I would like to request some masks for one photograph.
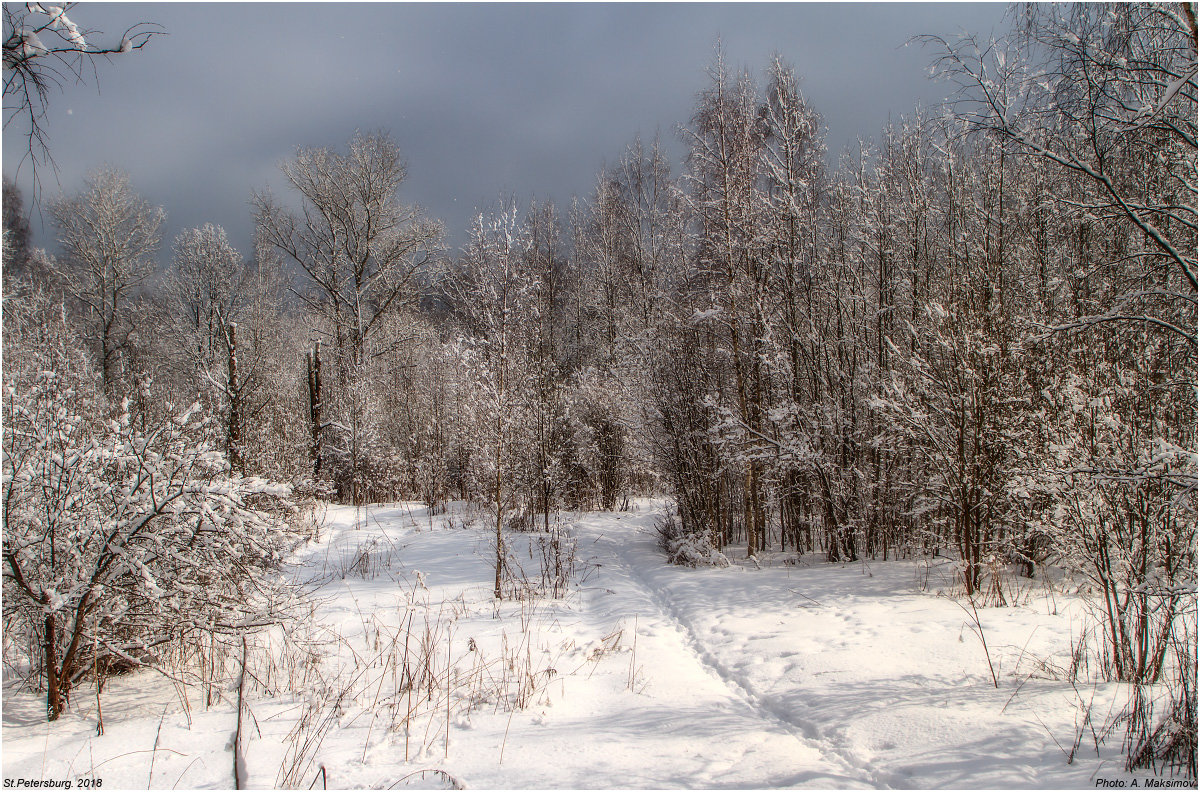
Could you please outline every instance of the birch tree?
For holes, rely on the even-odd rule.
[[[86,190],[76,195],[58,199],[49,206],[58,233],[63,274],[71,293],[86,307],[89,340],[94,345],[97,363],[105,388],[112,392],[121,373],[121,355],[130,330],[130,305],[138,289],[153,273],[155,254],[160,243],[159,230],[166,215],[161,208],[153,207],[134,192],[126,175],[116,170],[106,169],[92,173],[85,181]]]
[[[509,205],[490,216],[478,215],[464,257],[448,275],[445,286],[468,334],[462,341],[476,390],[475,399],[466,406],[475,413],[480,436],[476,438],[476,450],[483,468],[480,482],[490,503],[496,546],[494,596],[502,599],[505,558],[504,527],[522,497],[517,483],[524,478],[522,469],[537,456],[524,431],[534,425],[529,409],[536,376],[527,343],[522,343],[522,335],[540,327],[536,296],[537,285],[521,262],[529,248],[529,238],[514,206]]]

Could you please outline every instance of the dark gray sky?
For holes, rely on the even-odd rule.
[[[136,21],[156,21],[168,31],[145,48],[99,64],[99,81],[51,95],[47,126],[59,176],[43,171],[45,196],[80,190],[84,173],[106,163],[121,168],[144,197],[167,210],[162,260],[179,231],[208,222],[222,224],[239,250],[250,252],[251,224],[247,202],[252,190],[269,185],[282,193],[278,165],[299,146],[343,146],[356,130],[390,130],[408,161],[409,177],[401,196],[445,221],[450,243],[459,246],[476,208],[492,206],[502,194],[565,203],[590,192],[597,172],[639,134],[648,142],[658,131],[677,161],[683,149],[676,127],[687,121],[720,37],[729,64],[760,75],[776,50],[797,69],[805,96],[826,121],[829,148],[836,154],[859,138],[875,138],[887,120],[943,100],[950,88],[927,77],[932,52],[907,40],[916,34],[1001,33],[1006,5],[986,3],[732,3],[608,4],[82,3],[72,11],[72,20],[114,42]],[[3,140],[3,172],[13,177],[25,145],[14,122]],[[55,250],[52,229],[34,216],[35,244]],[[27,201],[31,190],[27,164],[17,176]]]

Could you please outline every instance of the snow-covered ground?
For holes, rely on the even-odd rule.
[[[301,548],[285,573],[306,586],[311,598],[304,620],[285,636],[280,630],[253,639],[243,739],[247,785],[352,788],[448,787],[489,788],[767,788],[791,786],[834,788],[1095,788],[1098,779],[1132,779],[1121,771],[1120,734],[1097,750],[1084,710],[1090,702],[1097,729],[1111,712],[1116,686],[1073,686],[1058,675],[1085,620],[1082,602],[1042,584],[1027,583],[1016,606],[978,610],[986,651],[966,602],[949,596],[949,566],[909,560],[841,565],[769,555],[760,565],[737,561],[727,569],[668,567],[656,545],[653,502],[630,513],[563,515],[559,560],[576,568],[567,595],[493,601],[494,548],[485,517],[473,522],[459,509],[434,517],[418,504],[329,509],[320,539]],[[210,706],[202,694],[149,671],[109,680],[102,698],[105,734],[97,736],[94,690],[77,689],[70,711],[56,724],[45,724],[42,700],[8,680],[3,701],[4,779],[103,779],[103,788],[231,788],[237,685],[224,685]],[[543,534],[508,535],[515,587],[550,589],[542,574],[554,552]],[[993,686],[989,654],[1000,684]]]

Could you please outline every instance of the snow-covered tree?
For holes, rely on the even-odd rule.
[[[478,215],[464,257],[447,276],[446,287],[469,335],[463,341],[465,357],[475,388],[475,397],[465,407],[475,413],[477,430],[475,452],[482,469],[481,482],[494,515],[496,554],[494,596],[501,598],[504,555],[503,529],[507,518],[519,504],[521,493],[518,484],[533,456],[528,439],[530,398],[535,378],[527,344],[522,343],[522,336],[538,326],[536,284],[521,261],[530,243],[515,206],[506,206],[492,216]]]
[[[282,329],[277,322],[283,281],[278,260],[264,254],[253,261],[246,261],[230,244],[223,228],[210,224],[183,231],[174,242],[172,267],[161,277],[157,323],[162,327],[157,340],[167,347],[166,353],[176,364],[172,372],[181,396],[194,399],[198,393],[211,413],[220,416],[224,431],[224,445],[232,466],[244,471],[249,437],[257,414],[266,408],[265,390],[269,385],[265,372],[270,363],[266,350],[276,344]]]
[[[6,291],[10,291],[9,284],[27,269],[31,254],[31,248],[29,220],[19,188],[5,175],[2,182],[3,208],[3,258],[4,264],[3,273]]]
[[[155,253],[160,241],[159,230],[165,216],[161,208],[151,206],[134,192],[126,175],[112,168],[93,172],[86,180],[84,192],[55,200],[50,206],[62,253],[61,266],[69,291],[85,306],[89,340],[95,345],[97,363],[105,388],[113,392],[121,374],[120,359],[130,332],[130,307],[137,289],[153,274]]]
[[[304,276],[293,289],[314,317],[313,331],[328,340],[323,367],[322,422],[340,434],[336,444],[351,470],[338,478],[346,483],[361,477],[358,467],[366,439],[356,434],[368,427],[361,412],[363,394],[350,392],[368,363],[364,350],[392,314],[419,298],[419,289],[440,246],[441,224],[427,219],[419,208],[400,203],[397,193],[407,174],[396,143],[384,134],[356,134],[344,154],[328,148],[301,149],[282,168],[285,178],[301,199],[299,213],[282,207],[268,194],[257,194],[253,200],[258,244],[278,253],[288,265],[296,265]],[[354,494],[342,488],[343,498]]]
[[[337,376],[347,378],[354,366],[362,363],[363,345],[391,312],[416,300],[421,280],[440,244],[441,225],[426,218],[419,208],[400,203],[397,194],[408,173],[396,143],[384,134],[357,134],[350,142],[345,155],[328,148],[299,149],[294,159],[282,165],[283,174],[302,202],[299,214],[282,207],[268,194],[255,195],[254,204],[259,243],[277,250],[287,262],[297,265],[307,278],[295,290],[306,306],[323,319],[337,356]]]
[[[707,329],[718,334],[729,355],[733,398],[739,420],[747,430],[738,442],[748,453],[738,455],[742,470],[741,511],[738,521],[747,538],[747,552],[752,555],[764,546],[767,512],[764,471],[756,448],[765,425],[768,373],[764,367],[765,309],[771,259],[764,236],[761,211],[764,201],[760,166],[765,144],[765,127],[760,116],[756,89],[750,74],[729,75],[720,52],[710,75],[710,87],[701,94],[687,134],[691,143],[687,179],[690,186],[690,207],[698,220],[698,267],[708,303],[696,307],[707,312]]]

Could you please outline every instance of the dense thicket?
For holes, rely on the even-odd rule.
[[[7,318],[56,304],[63,320],[54,378],[85,369],[99,374],[100,389],[46,389],[44,373],[6,366],[6,424],[36,419],[39,400],[60,393],[67,445],[87,398],[125,407],[109,435],[132,438],[166,423],[165,402],[198,403],[226,467],[354,501],[406,498],[481,504],[497,532],[497,596],[505,530],[547,527],[556,509],[620,509],[632,493],[664,493],[674,500],[667,541],[693,562],[731,548],[821,554],[831,562],[926,552],[954,557],[964,593],[1004,603],[1007,576],[1052,562],[1091,582],[1101,607],[1106,671],[1122,681],[1151,682],[1194,657],[1196,560],[1196,28],[1191,6],[1091,5],[1024,9],[1006,42],[938,42],[938,69],[962,88],[946,114],[914,113],[830,167],[820,118],[800,92],[798,76],[778,57],[760,78],[730,70],[719,54],[682,134],[689,154],[675,169],[657,146],[636,142],[571,206],[501,204],[479,216],[462,251],[444,253],[439,226],[399,200],[406,167],[387,135],[356,135],[345,152],[304,148],[283,169],[301,207],[289,211],[267,194],[254,198],[259,245],[247,261],[213,225],[183,233],[158,280],[148,280],[160,213],[137,199],[120,173],[98,173],[84,193],[52,204],[63,258],[28,253],[6,197],[6,250],[52,278],[24,282],[6,306],[6,350],[38,343],[34,324]],[[6,446],[5,487],[19,490],[21,452]],[[35,601],[47,592],[6,571],[5,584]],[[10,530],[6,509],[6,559],[18,559]]]
[[[82,345],[62,303],[35,291],[5,305],[5,336],[3,478],[4,611],[6,657],[39,679],[47,695],[47,718],[57,719],[79,679],[145,665],[161,667],[159,659],[187,640],[228,640],[256,624],[276,605],[261,574],[273,568],[287,544],[288,524],[296,522],[288,488],[232,473],[224,456],[213,448],[218,434],[197,404],[180,408],[143,399],[109,400],[104,380]]]

